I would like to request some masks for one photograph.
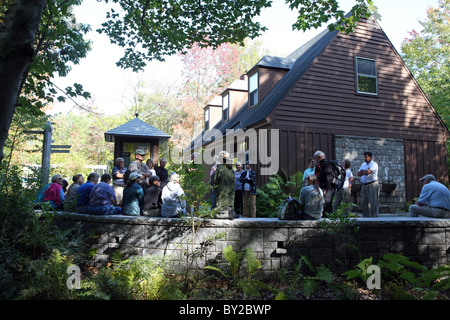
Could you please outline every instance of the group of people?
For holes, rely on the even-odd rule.
[[[216,158],[216,163],[212,167],[210,172],[211,192],[211,204],[213,208],[218,208],[223,212],[233,212],[233,215],[241,215],[244,217],[249,217],[256,218],[256,173],[252,168],[250,161],[246,161],[244,169],[241,162],[236,162],[234,169],[228,152],[222,150]]]
[[[143,162],[145,153],[141,148],[135,151],[135,160],[125,169],[123,158],[117,158],[112,172],[112,176],[106,173],[101,176],[94,172],[88,175],[86,183],[82,174],[73,175],[73,182],[64,194],[61,174],[52,176],[51,181],[39,191],[36,201],[38,206],[44,203],[57,210],[72,211],[97,215],[111,215],[115,214],[174,217],[186,214],[186,202],[183,198],[184,192],[180,184],[180,176],[174,172],[169,175],[165,167],[167,162],[164,158],[160,160],[160,165],[153,169],[153,164],[150,159],[145,163]]]
[[[347,203],[351,203],[351,190],[354,179],[352,171],[350,169],[351,165],[348,159],[341,160],[340,164],[345,171],[345,179],[342,186],[338,189],[335,182],[336,178],[332,162],[328,161],[324,152],[320,151],[316,151],[309,162],[310,166],[303,173],[304,185],[300,193],[299,202],[300,206],[299,219],[318,219],[331,213],[336,211],[342,202]],[[372,152],[364,152],[364,161],[357,173],[361,178],[362,187],[361,192],[361,204],[364,217],[378,217],[378,201],[380,188],[378,182],[378,164],[372,160]]]
[[[328,216],[330,213],[335,212],[342,202],[347,203],[351,203],[351,190],[354,179],[352,171],[350,169],[351,165],[348,159],[341,160],[340,164],[345,171],[345,176],[343,184],[338,188],[336,181],[336,175],[332,162],[327,160],[325,153],[319,150],[315,152],[309,163],[311,165],[303,173],[304,184],[301,190],[298,202],[300,206],[299,218],[304,220],[317,219]],[[372,160],[372,152],[364,152],[364,160],[357,173],[361,178],[361,199],[362,213],[364,217],[377,217],[379,209],[378,201],[380,188],[378,181],[378,164]]]
[[[310,160],[310,166],[304,172],[304,186],[300,192],[300,196],[298,201],[300,206],[299,219],[318,219],[335,211],[342,202],[347,203],[351,203],[351,191],[354,178],[350,166],[350,161],[347,159],[342,160],[341,165],[345,170],[345,179],[342,188],[338,189],[333,182],[335,178],[331,166],[331,162],[327,160],[325,154],[321,151],[317,151]],[[421,215],[436,218],[450,218],[450,191],[446,186],[436,181],[436,178],[432,174],[428,174],[421,178],[423,185],[420,196],[416,203],[409,207],[409,214],[412,218]],[[379,166],[373,159],[372,152],[364,152],[364,160],[357,172],[362,185],[361,190],[361,207],[363,217],[377,217],[379,212],[379,204],[380,186],[378,180]]]
[[[165,167],[168,162],[164,158],[160,160],[160,165],[154,168],[151,158],[144,163],[145,152],[141,149],[135,151],[135,160],[125,169],[123,158],[117,158],[111,175],[92,173],[88,175],[86,183],[82,174],[73,175],[73,182],[66,191],[61,175],[52,175],[51,182],[42,188],[36,197],[38,204],[46,202],[53,209],[101,215],[117,214],[172,217],[186,215],[186,203],[183,189],[180,184],[180,176],[173,171],[170,175]],[[332,163],[322,151],[316,151],[303,175],[303,184],[298,201],[299,206],[298,219],[306,220],[322,218],[337,210],[341,203],[350,203],[352,185],[354,180],[349,159],[345,159],[340,163],[345,171],[345,181],[341,187],[337,188]],[[216,157],[216,162],[210,172],[211,194],[211,205],[221,210],[248,217],[256,218],[256,174],[248,160],[244,166],[239,162],[235,163],[235,171],[227,151],[222,151]],[[427,174],[422,178],[423,188],[416,204],[410,206],[409,210],[410,216],[415,217],[419,215],[441,218],[450,218],[450,192],[448,188],[437,181],[433,175]],[[380,186],[378,180],[378,165],[372,158],[372,152],[365,152],[363,162],[357,172],[362,184],[361,195],[362,217],[378,217]]]
[[[335,174],[332,167],[332,163],[327,160],[324,152],[320,151],[316,151],[313,156],[309,161],[309,167],[303,172],[303,186],[300,192],[298,201],[299,205],[298,219],[303,220],[314,220],[319,219],[335,211],[342,202],[347,203],[351,202],[351,191],[353,180],[353,175],[350,169],[350,160],[344,159],[340,164],[345,170],[345,179],[342,186],[339,190],[334,182],[335,178]],[[374,171],[371,175],[377,175],[377,168],[373,167]]]

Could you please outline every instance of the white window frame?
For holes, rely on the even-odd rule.
[[[204,116],[205,130],[209,130],[210,114],[210,108],[206,108],[204,111]]]
[[[378,84],[377,67],[376,60],[374,59],[359,57],[355,57],[355,61],[356,79],[356,90],[358,94],[362,94],[369,95],[377,96],[378,94]],[[371,92],[360,91],[359,88],[359,76],[376,79],[375,80],[375,93]],[[359,73],[358,66],[358,59],[362,60],[373,61],[375,65],[375,75],[371,75],[362,73]]]
[[[228,93],[222,97],[222,121],[228,121],[229,119],[229,95]],[[223,116],[226,115],[226,117]]]
[[[248,100],[249,102],[249,106],[252,107],[258,104],[259,102],[259,72],[255,72],[252,76],[249,77],[249,86],[248,84],[249,90],[249,96]],[[252,95],[252,93],[256,93],[252,96],[254,96],[256,100],[256,102],[252,103],[251,99]],[[254,82],[253,84],[256,85],[256,88],[252,88],[252,79]]]

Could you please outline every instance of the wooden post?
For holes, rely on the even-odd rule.
[[[50,158],[51,154],[52,134],[52,126],[50,122],[51,121],[47,121],[45,125],[43,140],[43,152],[42,156],[41,175],[41,185],[44,185],[48,183],[50,170]]]

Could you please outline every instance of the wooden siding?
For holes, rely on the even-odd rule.
[[[292,130],[280,130],[279,134],[280,138],[279,150],[280,160],[280,173],[284,170],[289,176],[299,171],[304,171],[309,165],[309,160],[313,155],[315,151],[320,150],[324,152],[328,159],[334,159],[334,148],[333,135],[331,134],[311,131],[307,132]]]
[[[270,116],[273,126],[279,128],[290,126],[320,128],[329,133],[354,134],[361,134],[380,137],[405,138],[415,138],[444,141],[446,139],[447,131],[390,42],[376,23],[369,20],[367,23],[361,23],[353,34],[347,35],[339,33],[274,110]],[[355,67],[355,57],[375,59],[377,66],[378,96],[356,94]]]
[[[420,193],[423,184],[418,180],[426,174],[433,174],[440,183],[448,183],[447,165],[446,161],[447,157],[447,150],[445,144],[439,143],[432,141],[404,139],[405,166],[405,179],[407,188],[406,191],[406,199],[409,201],[420,195]]]
[[[289,70],[271,68],[259,67],[258,70],[258,82],[259,80],[258,89],[258,100],[260,104],[266,96],[273,88],[283,77],[287,72]]]
[[[229,97],[229,119],[231,119],[234,115],[242,106],[247,100],[248,96],[248,91],[234,90],[229,89],[228,91]]]
[[[419,196],[421,188],[420,178],[427,173],[433,173],[438,180],[444,183],[448,182],[446,158],[447,154],[445,143],[448,137],[448,131],[398,54],[378,24],[370,19],[359,24],[354,33],[347,35],[339,33],[280,102],[267,119],[273,128],[283,129],[280,139],[280,166],[290,174],[297,170],[304,170],[309,156],[316,150],[320,149],[326,153],[328,158],[333,158],[334,153],[333,134],[341,134],[404,139],[406,195],[407,201]],[[356,93],[355,64],[356,57],[376,59],[378,95],[374,96]]]

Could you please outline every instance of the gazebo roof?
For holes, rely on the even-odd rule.
[[[156,138],[163,142],[171,136],[154,127],[140,119],[136,116],[135,118],[105,133],[105,140],[108,142],[114,142],[116,136],[121,137],[127,137],[152,138]]]

